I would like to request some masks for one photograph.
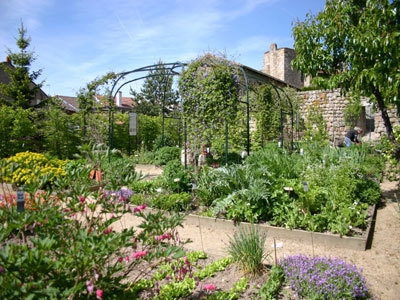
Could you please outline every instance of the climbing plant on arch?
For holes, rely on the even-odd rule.
[[[239,107],[239,81],[238,70],[229,61],[207,55],[194,61],[188,65],[187,69],[182,72],[179,81],[179,89],[183,102],[182,107],[183,111],[183,115],[189,131],[195,135],[199,143],[209,143],[213,135],[219,129],[235,120]]]

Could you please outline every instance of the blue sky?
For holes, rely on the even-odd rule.
[[[218,53],[225,53],[230,59],[258,70],[262,69],[264,52],[268,51],[271,43],[277,43],[278,47],[293,47],[292,22],[298,19],[302,20],[308,12],[317,13],[324,8],[325,0],[114,0],[0,0],[0,62],[5,60],[7,48],[16,51],[15,39],[18,35],[18,29],[22,20],[32,40],[30,49],[34,51],[37,58],[31,70],[43,69],[40,80],[44,81],[43,90],[51,96],[58,95],[75,96],[81,87],[85,87],[86,83],[110,71],[119,72],[130,70],[153,64],[160,60],[164,62],[189,62],[207,52]],[[139,83],[134,88],[140,88]],[[128,96],[125,90],[123,96]]]

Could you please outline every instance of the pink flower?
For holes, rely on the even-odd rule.
[[[125,258],[128,263],[130,260],[129,256],[127,255]]]
[[[94,285],[90,282],[92,281],[86,281],[86,282],[87,289],[89,293],[90,295],[93,291],[94,289]]]
[[[79,195],[79,199],[81,203],[84,203],[86,199],[85,198],[85,197],[81,195],[80,197]]]
[[[97,299],[102,299],[103,293],[104,292],[100,289],[97,289],[96,292]]]
[[[136,259],[147,255],[149,253],[146,251],[141,251],[137,252],[134,252],[133,254],[133,258]]]
[[[107,234],[111,233],[112,229],[112,227],[109,228],[105,230],[102,231],[104,232],[102,233]]]
[[[145,209],[146,207],[146,205],[139,205],[138,207],[134,208],[133,212],[134,211],[135,212],[139,212]]]
[[[118,262],[122,262],[123,261],[123,257],[119,257],[118,260]]]
[[[206,284],[204,285],[204,289],[205,289],[209,291],[213,291],[215,288],[216,287],[212,284]]]

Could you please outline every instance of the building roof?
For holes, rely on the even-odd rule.
[[[78,97],[56,95],[56,98],[60,100],[61,101],[61,105],[66,111],[71,112],[78,112],[80,111],[79,106]],[[121,100],[121,106],[117,106],[117,101],[118,100],[114,99],[114,104],[118,110],[129,110],[133,107],[135,106],[135,102],[129,97],[122,97]],[[106,104],[107,96],[101,95],[96,95],[96,99],[97,103],[102,104],[105,108]]]
[[[77,97],[65,96],[59,95],[54,96],[61,101],[61,107],[63,107],[66,111],[71,112],[80,112],[78,99]]]
[[[8,67],[12,69],[16,69],[8,59],[4,62],[0,62],[0,83],[9,84],[10,84],[11,81],[9,76],[7,72],[5,71],[4,67]],[[48,98],[47,94],[41,89],[40,88],[38,93],[36,93],[35,98],[32,104],[30,105],[34,106],[38,104],[42,101]],[[32,80],[31,82],[31,87],[37,86]],[[13,99],[7,98],[9,97],[1,96],[11,102],[12,100]]]

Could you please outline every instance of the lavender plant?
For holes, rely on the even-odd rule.
[[[367,286],[365,279],[361,274],[361,270],[354,265],[349,264],[342,260],[337,258],[315,257],[310,257],[299,255],[297,256],[290,256],[282,260],[280,264],[283,268],[286,282],[298,297],[306,299],[373,299]]]

